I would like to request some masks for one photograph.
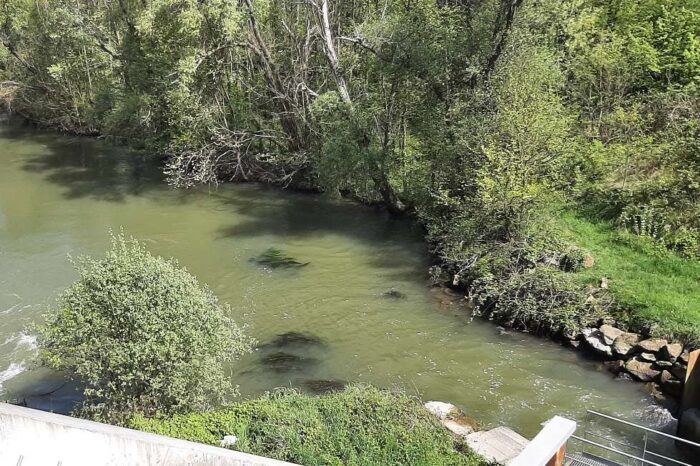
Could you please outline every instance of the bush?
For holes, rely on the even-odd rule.
[[[175,261],[153,256],[136,240],[120,235],[112,238],[112,247],[103,259],[80,258],[75,264],[80,279],[65,291],[60,300],[60,306],[47,314],[44,326],[39,329],[40,355],[43,364],[67,373],[69,377],[84,385],[84,401],[80,411],[82,415],[112,422],[119,422],[137,412],[149,416],[159,413],[171,413],[205,409],[225,401],[236,393],[224,369],[224,364],[247,351],[251,342],[229,317],[230,308],[219,304],[216,297]]]
[[[208,444],[215,445],[227,434],[239,437],[234,449],[246,452],[311,466],[316,465],[471,465],[483,464],[482,460],[469,452],[463,444],[456,444],[451,436],[422,406],[418,398],[365,386],[350,386],[345,391],[318,397],[301,394],[291,390],[281,390],[258,399],[234,405],[221,412],[176,415],[167,419],[145,419],[139,416],[132,420],[131,427],[142,430]]]
[[[572,277],[558,270],[545,267],[537,267],[489,281],[481,280],[474,284],[476,301],[479,313],[508,326],[531,331],[538,334],[573,336],[584,327],[592,325],[605,314],[610,304],[610,297],[603,291],[589,295]]]

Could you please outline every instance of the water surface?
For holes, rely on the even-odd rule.
[[[385,387],[400,387],[425,398],[453,402],[485,426],[508,425],[532,436],[543,421],[556,414],[578,417],[587,407],[648,423],[651,402],[640,385],[615,380],[598,365],[552,343],[522,334],[500,334],[494,325],[469,318],[468,311],[428,285],[427,271],[430,261],[419,229],[406,222],[345,201],[246,184],[177,191],[164,184],[155,161],[97,141],[36,131],[4,120],[0,125],[0,394],[0,398],[26,400],[29,405],[65,412],[76,399],[75,390],[55,375],[31,365],[36,345],[28,328],[76,277],[67,257],[83,254],[101,255],[109,245],[108,231],[120,228],[146,242],[153,253],[176,258],[232,306],[235,318],[265,346],[237,364],[233,376],[243,396],[252,396],[281,385],[317,390],[323,381],[366,382]],[[248,260],[273,246],[309,265],[293,269],[268,269]],[[276,338],[291,331],[303,334],[301,338]]]

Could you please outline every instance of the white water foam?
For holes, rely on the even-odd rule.
[[[3,383],[15,377],[26,370],[26,366],[24,362],[18,363],[11,363],[9,367],[4,371],[0,372],[0,393],[3,392]]]
[[[15,343],[15,347],[11,354],[14,354],[18,351],[22,349],[26,349],[31,351],[35,351],[38,347],[37,342],[37,337],[33,335],[29,335],[23,332],[7,337],[5,340],[0,346],[3,346],[11,343]]]
[[[21,332],[18,338],[16,347],[18,348],[24,347],[32,351],[34,351],[38,348],[37,343],[37,337],[33,335],[29,335]]]

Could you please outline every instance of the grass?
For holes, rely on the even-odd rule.
[[[385,391],[370,387],[353,385],[341,392],[315,397],[288,390],[278,391],[261,398],[236,404],[218,412],[179,415],[166,419],[153,419],[137,418],[132,420],[131,427],[142,430],[217,446],[225,435],[237,435],[236,450],[306,465],[478,465],[485,464],[481,458],[468,451],[465,445],[456,441],[423,407],[418,399],[404,394]]]
[[[654,332],[662,336],[679,338],[688,342],[698,342],[700,335],[700,262],[686,259],[666,250],[652,240],[620,232],[609,222],[592,222],[569,211],[564,211],[557,219],[565,238],[590,252],[596,261],[594,266],[575,275],[583,283],[597,285],[602,277],[607,277],[611,291],[622,312],[621,316],[633,327],[652,326]]]

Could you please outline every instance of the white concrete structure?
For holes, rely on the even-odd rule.
[[[193,466],[292,466],[292,464],[225,449],[70,417],[7,404],[0,402],[0,466]]]
[[[576,422],[559,416],[556,416],[549,420],[544,427],[533,440],[528,443],[520,454],[508,463],[511,466],[533,466],[558,465],[563,464],[564,458],[564,449],[566,444],[569,439],[574,433],[577,427]],[[555,460],[559,452],[559,461]]]

